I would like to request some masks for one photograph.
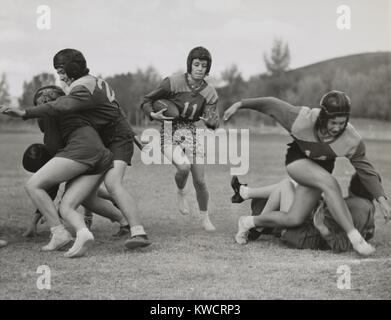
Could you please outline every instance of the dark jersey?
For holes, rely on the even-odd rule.
[[[64,145],[59,128],[59,123],[57,117],[46,117],[38,119],[38,124],[41,131],[44,135],[43,142],[47,148],[51,156],[54,156],[58,150],[64,147]]]
[[[73,82],[70,87],[70,91],[68,95],[62,96],[57,99],[35,107],[27,108],[26,111],[25,119],[49,116],[57,116],[59,123],[62,137],[65,141],[71,132],[80,127],[85,126],[92,126],[98,131],[111,124],[125,117],[123,112],[115,100],[115,95],[113,90],[104,80],[88,75]]]
[[[174,103],[178,107],[180,119],[197,122],[206,110],[206,107],[216,105],[218,100],[218,96],[216,90],[206,82],[204,81],[200,88],[196,90],[191,89],[191,87],[188,82],[187,74],[176,74],[164,79],[158,88],[145,96],[142,103],[142,107],[145,113],[149,116],[151,111],[153,111],[152,106],[153,102],[160,99],[168,99]]]

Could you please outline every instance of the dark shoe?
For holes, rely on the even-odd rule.
[[[91,215],[85,215],[84,217],[84,221],[86,225],[86,226],[90,231],[93,223],[93,216]]]
[[[274,228],[266,227],[256,227],[258,228],[253,228],[249,230],[248,236],[248,240],[250,241],[254,241],[258,239],[261,235],[266,235],[273,234],[274,230],[275,230]]]
[[[147,235],[136,235],[138,236],[133,236],[129,238],[129,239],[125,241],[125,247],[128,249],[135,249],[145,247],[150,245],[151,243],[148,238]]]
[[[237,176],[233,176],[231,180],[231,186],[235,193],[231,198],[231,202],[234,203],[240,203],[244,201],[244,200],[240,195],[239,190],[240,192],[240,186],[245,185],[243,186],[247,186],[247,184],[241,184],[239,181]]]
[[[126,226],[121,226],[119,227],[119,231],[117,233],[113,234],[113,238],[114,237],[118,238],[129,234],[130,232],[130,225],[124,225]]]

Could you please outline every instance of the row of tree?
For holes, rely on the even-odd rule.
[[[267,72],[245,81],[236,65],[231,66],[221,73],[218,82],[224,84],[217,88],[221,113],[234,102],[246,97],[273,96],[283,99],[295,105],[306,105],[310,107],[318,106],[320,98],[325,92],[334,89],[344,91],[352,98],[352,116],[387,120],[391,120],[391,64],[377,65],[378,59],[373,60],[377,63],[371,63],[371,68],[363,72],[345,70],[333,60],[333,64],[314,66],[311,70],[307,67],[289,71],[290,59],[289,46],[280,39],[276,39],[270,54],[263,57]],[[115,90],[117,99],[133,125],[145,125],[147,121],[139,107],[143,96],[152,90],[158,85],[162,78],[152,66],[144,70],[138,70],[134,73],[118,74],[105,79]],[[43,85],[54,84],[56,78],[51,74],[43,73],[36,76],[30,81],[24,83],[23,94],[18,100],[20,105],[31,105],[33,95],[36,90]],[[257,122],[261,121],[271,124],[275,123],[269,118],[258,114],[243,113],[236,117],[236,121],[253,121]],[[10,100],[6,78],[3,73],[0,83],[0,104],[9,104]]]

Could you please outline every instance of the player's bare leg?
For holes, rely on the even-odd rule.
[[[202,164],[191,164],[191,170],[193,181],[194,188],[195,188],[198,205],[201,216],[202,227],[209,232],[217,230],[210,220],[208,209],[209,194],[205,180],[205,166]]]
[[[305,159],[301,159],[291,163],[287,167],[288,174],[296,181],[301,184],[304,185],[317,188],[323,192],[325,201],[330,212],[335,221],[344,229],[354,249],[360,254],[366,256],[372,254],[375,250],[375,248],[365,241],[365,240],[354,226],[351,214],[343,198],[340,186],[334,177],[324,169],[312,161]]]
[[[114,222],[118,222],[120,226],[120,231],[115,235],[118,236],[129,235],[130,231],[130,227],[128,222],[119,209],[113,205],[114,204],[110,201],[102,198],[97,195],[100,195],[99,191],[91,194],[83,201],[83,205],[85,209],[108,219]],[[87,228],[89,226],[86,221]],[[85,222],[87,217],[84,217]]]
[[[151,244],[141,223],[141,220],[139,216],[137,203],[132,196],[128,193],[123,184],[123,180],[127,164],[121,160],[114,160],[114,167],[109,170],[105,175],[104,180],[105,185],[110,195],[130,225],[131,233],[130,238],[125,241],[126,248],[133,249],[147,246]]]
[[[279,184],[274,184],[255,188],[249,187],[245,184],[241,183],[240,182],[237,176],[233,176],[231,180],[231,186],[235,193],[231,198],[231,202],[236,203],[240,203],[246,200],[258,198],[268,198],[273,191],[277,188]]]
[[[264,222],[262,218],[258,218],[264,213],[279,210],[288,212],[293,202],[295,191],[295,187],[289,179],[285,179],[280,182],[276,184],[269,186],[259,188],[257,195],[262,195],[262,197],[268,199],[266,203],[264,208],[259,216],[244,216],[239,219],[238,226],[238,232],[235,237],[236,242],[240,244],[246,244],[248,241],[248,234],[251,229],[257,227],[265,227]]]
[[[50,251],[59,249],[71,241],[72,237],[61,222],[56,207],[47,192],[50,188],[60,183],[70,180],[86,171],[89,167],[76,161],[64,158],[54,157],[31,177],[26,184],[25,188],[29,196],[32,200],[34,204],[45,218],[51,228],[52,238],[48,245],[45,246],[41,249],[45,251]]]
[[[86,175],[78,177],[68,184],[60,204],[60,210],[61,216],[76,230],[76,238],[73,246],[63,255],[70,258],[83,256],[94,241],[94,236],[88,229],[85,223],[83,215],[76,211],[80,205],[90,194],[95,193],[103,179],[103,174],[97,175]]]
[[[186,192],[185,188],[187,181],[191,168],[191,164],[188,158],[181,149],[180,146],[173,146],[172,151],[169,146],[165,146],[163,152],[164,150],[164,156],[176,167],[175,182],[177,186],[177,197],[178,209],[181,214],[186,215],[190,214],[190,208],[186,198]]]

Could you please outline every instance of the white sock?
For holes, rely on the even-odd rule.
[[[135,225],[137,226],[132,226],[131,229],[131,236],[146,235],[146,233],[142,225]]]
[[[239,193],[242,198],[246,200],[249,199],[248,193],[249,189],[248,191],[249,188],[247,187],[242,185],[241,187],[240,185]]]
[[[60,233],[66,230],[63,224],[61,224],[54,227],[51,227],[50,229],[52,234]]]
[[[363,238],[360,233],[359,233],[357,229],[354,229],[348,233],[347,234],[347,235],[349,239],[352,244],[359,243]]]

